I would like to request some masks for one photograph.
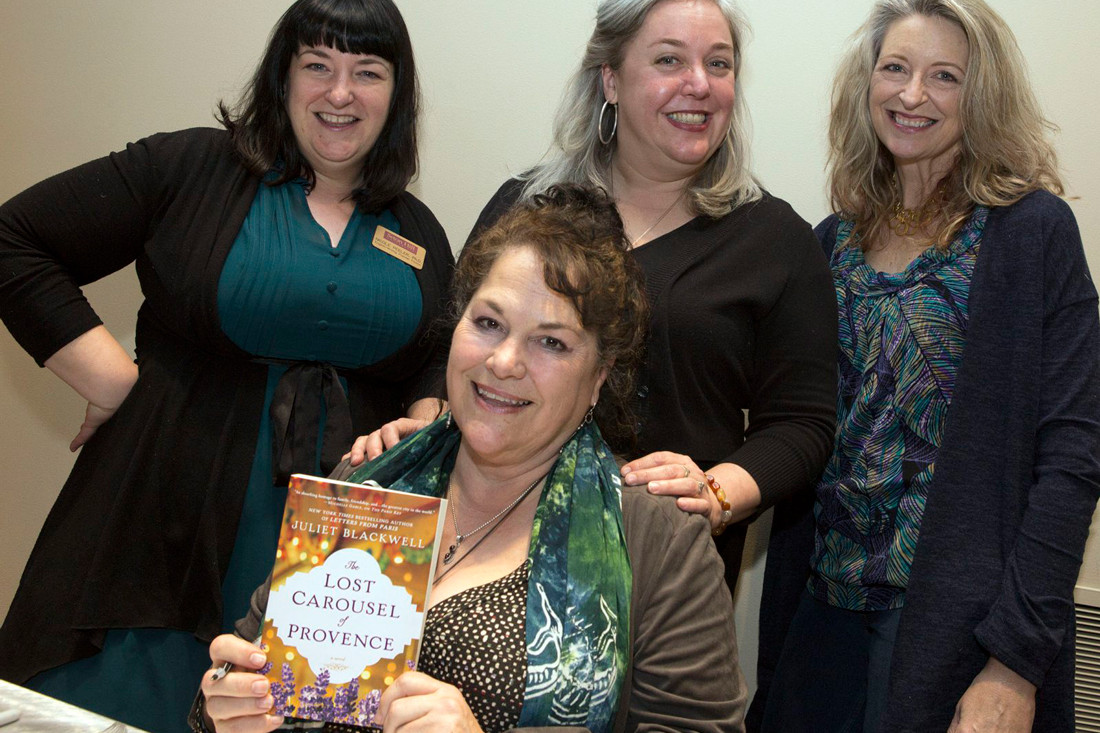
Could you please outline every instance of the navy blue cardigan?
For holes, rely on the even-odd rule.
[[[885,731],[946,731],[956,704],[991,654],[1040,688],[1034,731],[1073,731],[1074,588],[1100,487],[1100,328],[1096,290],[1090,276],[1075,219],[1064,201],[1046,192],[1034,192],[1013,205],[990,211],[971,289],[971,315],[966,344],[922,525],[891,666]],[[761,708],[793,607],[807,576],[813,519],[804,503],[801,513],[779,515],[769,554],[761,618],[760,691],[752,707]],[[815,229],[828,255],[833,249],[838,219],[832,215]]]

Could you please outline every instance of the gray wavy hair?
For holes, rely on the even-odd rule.
[[[610,165],[618,140],[605,145],[598,140],[601,112],[605,100],[601,72],[603,65],[617,70],[622,62],[625,48],[639,31],[650,11],[660,2],[674,2],[678,0],[602,0],[598,6],[596,24],[579,67],[568,83],[555,117],[552,146],[542,162],[520,177],[526,181],[520,200],[528,201],[557,183],[578,183],[610,189]],[[717,218],[729,213],[733,208],[760,198],[761,190],[751,171],[748,147],[750,128],[740,78],[743,45],[749,32],[747,22],[731,0],[710,0],[718,7],[728,22],[734,49],[735,99],[729,127],[721,144],[696,175],[688,190],[693,212]]]

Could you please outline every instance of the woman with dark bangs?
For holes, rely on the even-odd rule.
[[[278,22],[254,78],[236,107],[219,107],[225,130],[199,129],[156,135],[36,185],[0,207],[0,316],[22,347],[88,400],[87,416],[71,447],[84,448],[41,533],[0,634],[0,677],[153,731],[184,729],[195,677],[208,665],[207,643],[247,609],[249,594],[269,573],[290,472],[330,472],[354,437],[402,415],[435,418],[436,367],[446,358],[429,326],[446,301],[453,260],[444,232],[430,211],[404,189],[416,171],[417,80],[408,32],[392,0],[298,0]],[[79,287],[135,262],[145,300],[138,314],[135,364],[101,323]]]

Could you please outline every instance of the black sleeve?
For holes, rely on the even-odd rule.
[[[428,355],[421,365],[402,385],[402,407],[406,410],[413,402],[426,397],[444,397],[444,378],[450,338],[446,315],[450,300],[454,266],[454,258],[445,231],[429,208],[413,196],[407,194],[401,199],[402,205],[394,210],[400,212],[402,232],[427,249],[427,255],[421,280],[426,302],[426,323],[419,335],[420,347],[427,351]]]
[[[814,232],[824,253],[826,260],[830,260],[833,252],[835,248],[837,228],[839,223],[839,218],[835,215],[830,215],[814,228]]]
[[[133,263],[143,246],[155,216],[157,193],[160,186],[156,151],[166,136],[160,135],[127,145],[126,149],[54,176],[22,192],[0,207],[0,315],[15,339],[40,365],[60,348],[101,322],[79,288]]]
[[[728,459],[744,468],[757,482],[762,497],[758,513],[807,488],[820,476],[833,446],[836,420],[836,380],[837,321],[835,297],[830,270],[808,225],[787,229],[792,259],[782,291],[770,310],[757,322],[753,361],[754,380],[745,443]]]

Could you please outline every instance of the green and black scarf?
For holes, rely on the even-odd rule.
[[[584,726],[593,731],[609,730],[614,721],[627,665],[632,578],[623,529],[620,477],[616,461],[594,423],[583,426],[566,442],[550,471],[535,514],[528,557],[530,564],[526,610],[527,682],[519,726]],[[353,473],[349,481],[361,482],[369,479],[395,490],[437,496],[445,494],[462,435],[443,417]]]

